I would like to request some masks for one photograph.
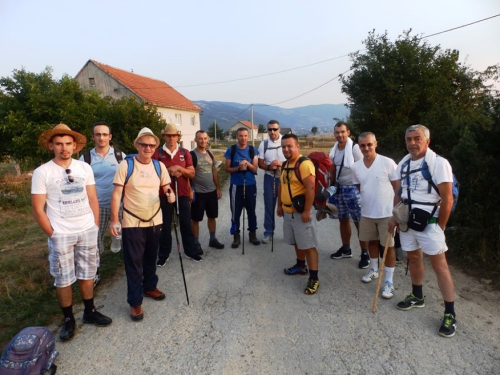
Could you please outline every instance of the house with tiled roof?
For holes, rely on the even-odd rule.
[[[233,125],[229,128],[229,134],[230,134],[234,131],[238,130],[240,128],[247,128],[249,133],[249,139],[250,141],[254,139],[257,140],[259,139],[258,134],[258,126],[254,125],[252,125],[250,121],[239,121]]]
[[[200,130],[200,108],[165,82],[113,67],[90,59],[75,77],[83,89],[89,90],[94,89],[99,91],[102,96],[108,96],[114,99],[119,99],[125,96],[131,96],[135,97],[146,105],[152,105],[156,107],[158,112],[167,122],[176,124],[182,134],[180,141],[181,146],[190,149],[196,147],[194,140],[196,131]]]

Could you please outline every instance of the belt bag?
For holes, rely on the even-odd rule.
[[[429,221],[433,217],[433,213],[431,213],[422,209],[416,208],[412,208],[409,213],[408,227],[416,231],[420,232],[424,231]]]
[[[292,197],[292,204],[295,210],[299,213],[303,213],[305,206],[305,196],[306,195],[303,194],[299,195]]]

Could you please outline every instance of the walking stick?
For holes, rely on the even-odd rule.
[[[372,313],[375,313],[377,308],[378,296],[381,284],[385,263],[386,256],[388,251],[389,243],[393,233],[388,233],[384,251],[381,264],[379,270],[379,276],[375,294],[374,301],[372,307]]]
[[[181,267],[185,291],[188,305],[190,304],[185,276],[180,248],[180,244],[177,229],[177,225],[179,218],[178,219],[179,204],[177,183],[177,179],[175,177],[175,183],[176,203],[176,207],[174,207],[174,223],[175,235],[177,244],[177,248],[179,256]]]
[[[271,250],[273,253],[274,249],[274,240],[275,222],[275,181],[276,170],[274,170],[273,173],[273,207],[272,211],[273,215],[273,221],[272,230],[273,230],[271,238],[272,245]]]
[[[243,173],[243,220],[242,233],[243,231],[242,238],[242,255],[244,255],[245,243],[245,235],[244,237],[245,229],[245,214],[246,194],[246,171],[243,171],[244,175]]]

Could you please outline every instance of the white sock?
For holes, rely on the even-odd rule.
[[[395,267],[385,267],[385,272],[386,274],[385,281],[390,281],[388,282],[393,283],[393,276]]]
[[[370,268],[374,270],[374,271],[378,271],[378,258],[370,258]]]

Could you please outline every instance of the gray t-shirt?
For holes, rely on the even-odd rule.
[[[212,167],[214,164],[211,157],[208,153],[208,151],[204,154],[200,152],[195,148],[192,152],[196,153],[197,161],[195,171],[195,177],[192,179],[191,184],[195,192],[200,193],[207,193],[216,190],[215,184],[213,180],[213,172]]]

